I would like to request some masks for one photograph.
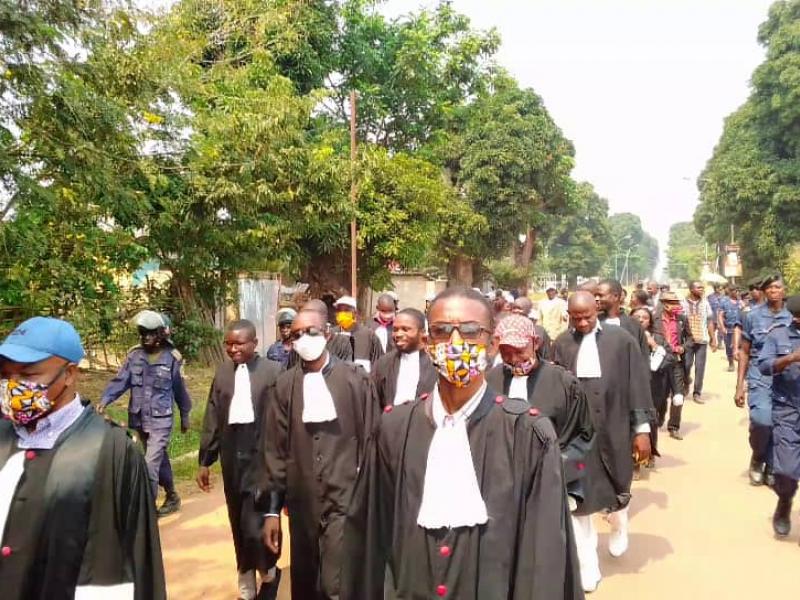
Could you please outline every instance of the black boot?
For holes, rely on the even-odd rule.
[[[773,472],[771,467],[767,464],[764,468],[764,482],[766,486],[770,488],[774,488],[775,484],[775,476]]]
[[[751,459],[749,470],[749,477],[751,485],[755,486],[759,486],[763,485],[764,481],[764,474],[765,464],[754,459]]]
[[[281,570],[276,568],[276,574],[273,580],[269,582],[262,582],[257,596],[255,600],[276,600],[279,588],[281,577]]]
[[[778,503],[773,516],[773,527],[775,535],[779,537],[785,537],[789,535],[791,528],[791,515],[792,501],[791,497],[779,497]]]
[[[157,510],[157,515],[159,518],[164,517],[179,511],[181,506],[181,500],[176,491],[172,490],[167,492],[164,502]]]

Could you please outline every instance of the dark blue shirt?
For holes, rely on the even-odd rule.
[[[716,325],[717,315],[720,308],[721,302],[725,297],[716,292],[715,292],[706,297],[711,309],[714,320],[714,324]]]
[[[109,383],[104,391],[100,402],[100,406],[108,406],[130,389],[129,418],[129,426],[139,428],[146,430],[172,428],[173,402],[178,405],[182,421],[188,423],[191,401],[181,370],[181,360],[169,349],[164,349],[151,363],[146,352],[138,346],[130,352],[118,373]]]
[[[800,332],[794,324],[788,326],[780,325],[776,327],[767,335],[758,358],[758,368],[763,375],[772,377],[772,383],[773,399],[795,405],[800,405],[800,364],[792,363],[780,373],[774,373],[774,364],[777,359],[792,353],[800,348]]]
[[[756,306],[744,316],[742,330],[742,337],[750,343],[750,361],[748,369],[748,379],[759,380],[769,383],[769,378],[762,375],[757,366],[757,359],[762,349],[767,336],[772,330],[779,326],[788,326],[792,321],[792,315],[784,308],[774,314],[766,302]]]
[[[283,342],[280,340],[272,344],[268,349],[265,358],[278,362],[282,364],[284,368],[288,367],[289,358],[291,350],[286,348]]]
[[[726,328],[731,328],[742,324],[741,319],[741,309],[739,301],[726,296],[722,298],[719,304],[719,310],[721,311],[723,318],[723,322]]]

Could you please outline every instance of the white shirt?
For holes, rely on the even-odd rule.
[[[513,375],[511,381],[508,394],[508,397],[519,399],[528,400],[528,390],[527,392],[528,375],[519,376]]]
[[[594,330],[583,335],[576,359],[576,376],[579,378],[600,378],[602,375],[599,354],[596,337],[598,331],[602,330],[599,320]]]
[[[387,348],[389,336],[389,329],[385,326],[381,325],[375,329],[375,334],[379,341],[385,354]]]
[[[621,319],[618,317],[610,317],[605,319],[605,323],[612,324],[610,325],[620,326],[621,324]]]
[[[420,354],[418,350],[410,353],[400,353],[400,363],[398,371],[395,396],[392,402],[396,405],[415,400],[420,376]]]
[[[466,427],[467,422],[482,400],[488,384],[484,382],[476,394],[455,413],[448,414],[440,398],[438,387],[434,390],[432,401],[432,415],[436,429],[428,451],[422,499],[417,523],[427,529],[470,527],[488,522],[487,510],[478,484]]]
[[[234,390],[229,410],[228,424],[242,424],[253,423],[255,419],[251,390],[251,384],[249,370],[246,364],[236,366],[234,382]]]

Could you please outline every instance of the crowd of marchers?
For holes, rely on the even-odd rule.
[[[277,314],[279,339],[260,356],[256,328],[246,319],[228,323],[223,336],[228,359],[217,368],[208,396],[199,451],[198,486],[207,493],[213,485],[212,466],[219,461],[238,572],[238,598],[276,598],[281,573],[275,564],[282,553],[289,555],[292,598],[303,600],[409,598],[578,599],[601,583],[596,518],[609,520],[608,553],[617,558],[629,551],[628,516],[633,480],[659,457],[658,431],[664,427],[678,441],[686,398],[703,405],[703,383],[708,354],[724,341],[731,371],[739,361],[735,405],[749,404],[752,484],[769,484],[779,498],[773,521],[776,535],[789,534],[791,506],[800,476],[800,295],[785,300],[783,281],[777,275],[752,281],[746,301],[733,285],[704,297],[704,285],[693,281],[685,298],[653,282],[628,294],[616,279],[586,283],[569,296],[547,288],[545,301],[453,287],[427,299],[425,312],[405,307],[394,293],[381,294],[365,323],[353,297],[343,296],[330,306],[317,299]],[[84,356],[81,339],[69,322],[38,316],[19,325],[0,346],[0,553],[0,585],[5,599],[33,600],[108,598],[154,600],[167,597],[156,518],[180,510],[167,451],[177,405],[182,430],[188,428],[191,401],[181,370],[183,360],[170,341],[170,322],[160,313],[145,310],[133,319],[141,338],[95,405],[81,395],[78,365]],[[145,449],[103,415],[109,405],[129,392],[128,423]],[[156,508],[159,486],[165,489],[164,502]],[[290,544],[284,545],[284,524],[288,523]]]

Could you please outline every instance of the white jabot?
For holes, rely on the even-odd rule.
[[[376,337],[378,338],[384,353],[386,352],[388,343],[389,335],[389,329],[384,326],[380,326],[376,328],[375,333]]]
[[[16,492],[17,486],[24,472],[25,453],[20,451],[8,458],[5,464],[0,471],[0,532],[4,531],[11,503]]]
[[[576,366],[576,376],[579,378],[600,378],[602,375],[599,354],[596,337],[597,333],[601,328],[599,322],[594,330],[588,333],[583,335],[577,355]]]
[[[335,405],[330,391],[325,380],[322,370],[319,371],[306,373],[303,378],[303,404],[302,421],[306,423],[316,423],[336,420],[337,416]]]
[[[422,501],[417,523],[427,529],[470,527],[488,522],[487,510],[478,484],[466,427],[468,420],[481,401],[487,386],[485,381],[480,389],[459,411],[451,415],[447,414],[436,387],[432,400],[432,414],[436,429],[428,451]]]
[[[369,374],[371,371],[371,362],[367,359],[355,359],[354,362],[355,364],[360,366]]]
[[[514,376],[512,378],[509,389],[508,397],[513,398],[527,400],[528,396],[527,385],[529,376],[525,375],[521,376]]]
[[[228,424],[240,424],[253,423],[255,419],[251,390],[251,384],[249,371],[246,364],[241,364],[236,367],[234,381],[234,390],[229,410]]]
[[[410,353],[400,353],[400,363],[398,371],[395,396],[392,402],[396,405],[414,400],[416,397],[420,374],[420,354],[418,350]]]
[[[610,317],[604,320],[604,322],[612,325],[619,326],[621,325],[621,319],[618,317]]]

